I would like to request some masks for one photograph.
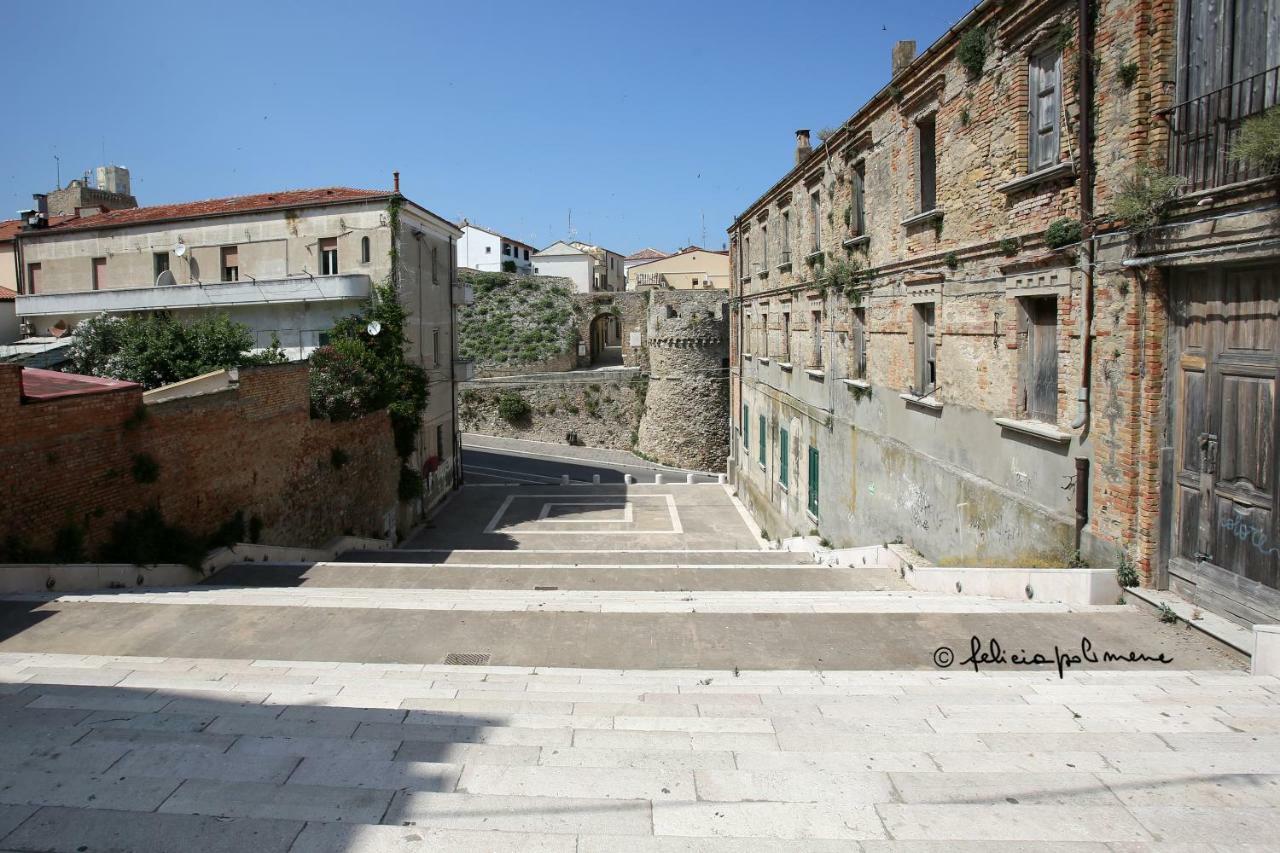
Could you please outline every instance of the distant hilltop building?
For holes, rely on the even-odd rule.
[[[688,290],[717,289],[728,290],[730,285],[729,257],[727,252],[708,250],[698,246],[690,246],[673,254],[634,264],[627,271],[626,289],[631,290],[656,288]]]
[[[623,256],[604,248],[581,242],[558,241],[534,255],[534,272],[539,275],[569,278],[574,283],[576,292],[583,293],[624,290]]]

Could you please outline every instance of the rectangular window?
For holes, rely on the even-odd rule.
[[[866,379],[866,347],[867,343],[866,322],[866,309],[863,307],[853,308],[850,325],[851,337],[849,344],[850,366],[850,378],[859,379]]]
[[[440,363],[440,329],[434,329],[432,333],[433,359],[433,366],[439,367]]]
[[[744,239],[744,252],[747,259],[747,264],[749,265],[754,263],[754,258],[751,253],[751,244],[750,237],[746,236]],[[749,276],[751,272],[750,267],[744,267],[743,272],[744,276]]]
[[[438,247],[433,246],[431,250],[432,280],[433,285],[439,285],[438,266]]]
[[[170,256],[168,252],[157,252],[153,254],[153,279],[157,279],[164,272],[169,271],[170,267]]]
[[[856,237],[865,234],[864,184],[865,180],[865,163],[861,161],[854,165],[851,176],[851,196],[850,219],[849,223],[851,234]]]
[[[761,348],[760,352],[762,356],[767,358],[769,355],[769,338],[768,317],[767,313],[762,312],[760,325],[761,331]]]
[[[780,263],[785,264],[790,263],[790,247],[791,242],[790,227],[790,211],[785,209],[782,213],[782,226]]]
[[[766,420],[764,415],[758,415],[758,461],[762,468],[766,466],[767,462],[767,439]]]
[[[811,341],[809,367],[813,369],[821,369],[823,365],[822,314],[820,310],[811,311]]]
[[[1052,297],[1023,298],[1019,320],[1021,325],[1019,347],[1021,356],[1019,360],[1022,412],[1027,418],[1053,424],[1057,419],[1058,377],[1057,352],[1057,299]]]
[[[232,246],[221,248],[221,281],[226,282],[233,282],[238,281],[238,247]]]
[[[27,294],[36,294],[38,290],[41,268],[41,263],[29,263],[27,266]]]
[[[749,415],[749,407],[745,402],[742,406],[742,419],[741,419],[743,439],[743,447],[749,449],[750,443],[750,439],[749,428],[750,424]]]
[[[511,245],[504,243],[502,246],[502,254],[505,256],[511,256]]]
[[[931,115],[918,121],[916,126],[918,183],[918,200],[921,213],[936,209],[936,136],[935,117]]]
[[[783,311],[782,316],[782,328],[781,355],[783,360],[789,362],[790,358],[791,324],[791,316],[789,311]]]
[[[1029,172],[1035,172],[1056,165],[1059,159],[1060,111],[1060,53],[1056,48],[1034,55],[1030,60],[1028,73],[1029,135]]]
[[[821,214],[820,191],[814,191],[810,197],[811,241],[811,251],[814,252],[820,251],[822,246],[821,231]]]
[[[928,396],[936,389],[936,356],[935,307],[934,303],[922,303],[915,306],[914,328],[915,386],[912,390],[919,396]]]
[[[107,258],[92,258],[92,269],[91,280],[92,290],[96,290],[105,289],[107,282]]]
[[[785,488],[789,485],[789,434],[788,430],[784,428],[780,428],[779,433],[779,484]]]
[[[443,459],[445,446],[444,441],[444,426],[438,424],[435,431],[436,449],[435,455],[439,458]]]
[[[336,238],[326,238],[319,241],[320,264],[320,275],[338,275],[338,254]]]
[[[762,269],[767,272],[769,268],[769,246],[767,226],[762,225],[761,230],[762,258]]]
[[[819,458],[819,450],[811,445],[808,449],[808,483],[807,506],[808,513],[816,520],[819,516],[819,479],[820,475]]]

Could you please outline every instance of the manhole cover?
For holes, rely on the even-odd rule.
[[[487,653],[462,653],[454,652],[446,655],[443,662],[446,665],[475,666],[484,665],[489,662],[491,655]]]

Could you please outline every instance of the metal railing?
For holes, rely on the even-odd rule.
[[[1231,147],[1235,144],[1243,121],[1278,105],[1277,93],[1280,89],[1280,65],[1194,99],[1175,105],[1163,113],[1170,126],[1169,173],[1187,179],[1183,192],[1195,192],[1264,176],[1269,171],[1259,166],[1242,162],[1231,156]]]
[[[661,287],[665,285],[665,277],[659,273],[636,273],[636,287]]]

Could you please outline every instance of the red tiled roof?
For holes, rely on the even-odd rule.
[[[653,248],[646,248],[626,256],[625,260],[654,260],[668,257],[667,253],[665,253]]]
[[[15,291],[8,288],[0,287],[0,301],[12,301],[16,300],[17,293]]]
[[[63,231],[120,227],[144,223],[186,219],[345,202],[388,199],[392,192],[341,187],[330,187],[240,196],[192,202],[108,211],[100,214],[64,221],[59,224],[51,224],[47,230]]]
[[[14,236],[20,228],[22,224],[22,220],[18,219],[0,221],[0,242],[6,242],[12,240]]]
[[[43,401],[72,396],[101,393],[130,388],[141,388],[137,383],[28,367],[23,369],[21,375],[22,395],[25,400]]]

